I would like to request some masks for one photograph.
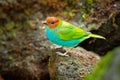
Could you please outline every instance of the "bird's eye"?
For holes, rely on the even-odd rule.
[[[51,22],[51,24],[54,24],[54,22]]]

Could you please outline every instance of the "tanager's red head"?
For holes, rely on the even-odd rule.
[[[57,27],[59,22],[59,18],[55,17],[47,17],[46,20],[45,20],[48,25],[49,28],[52,29]]]

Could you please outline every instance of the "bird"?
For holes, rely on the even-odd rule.
[[[58,53],[59,55],[64,56],[68,56],[67,53],[80,43],[87,39],[91,37],[96,38],[105,39],[105,37],[95,34],[94,34],[90,32],[88,32],[84,30],[83,29],[73,25],[74,24],[72,24],[61,19],[57,17],[53,17],[55,16],[51,17],[47,17],[43,22],[42,20],[42,23],[47,25],[45,29],[46,35],[47,37],[51,42],[60,46],[67,47],[71,48],[70,49],[64,53]]]

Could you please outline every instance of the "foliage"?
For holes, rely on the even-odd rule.
[[[82,10],[83,11],[82,18],[83,20],[87,18],[91,12],[93,12],[94,7],[93,9],[94,4],[94,0],[86,0],[83,5]]]
[[[72,17],[76,15],[74,14],[78,11],[74,9],[71,10],[69,7],[66,7],[66,11],[65,9],[64,14],[69,16]]]
[[[102,77],[108,68],[112,59],[113,55],[114,55],[113,51],[117,50],[115,48],[115,50],[108,52],[106,56],[103,57],[99,64],[97,64],[92,74],[88,76],[85,80],[102,80]]]
[[[94,0],[87,0],[84,2],[83,9],[84,13],[88,13],[92,12],[93,7],[94,3]]]

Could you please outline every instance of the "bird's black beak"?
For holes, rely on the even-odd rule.
[[[47,22],[46,21],[42,21],[43,24],[47,24]]]

